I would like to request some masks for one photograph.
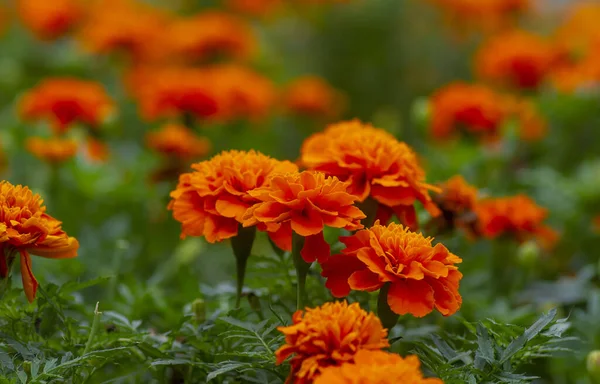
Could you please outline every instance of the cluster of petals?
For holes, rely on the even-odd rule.
[[[519,194],[520,195],[498,198],[489,198],[479,201],[477,205],[476,210],[479,226],[479,230],[484,237],[494,239],[502,235],[508,235],[513,237],[521,243],[533,237],[537,239],[546,247],[552,247],[558,239],[558,232],[542,223],[548,216],[548,210],[539,206],[531,199],[527,195]]]
[[[78,145],[76,141],[72,139],[65,139],[56,137],[50,138],[32,137],[27,139],[26,144],[26,149],[32,154],[38,158],[49,163],[58,164],[68,160],[74,157],[78,150]]]
[[[106,93],[102,85],[96,82],[70,78],[49,78],[44,80],[25,94],[19,103],[20,114],[24,120],[37,120],[41,119],[50,120],[56,133],[64,133],[72,124],[80,123],[92,128],[99,126],[110,114],[113,110],[113,102]]]
[[[317,76],[305,76],[296,79],[288,85],[284,95],[285,108],[290,112],[297,115],[318,118],[334,118],[338,116],[343,108],[344,98],[342,94],[335,89],[323,79]]]
[[[170,123],[163,126],[158,130],[146,134],[146,142],[148,147],[152,150],[167,157],[182,159],[191,159],[201,157],[207,155],[211,147],[209,140],[203,137],[199,137],[190,129],[180,124]]]
[[[39,195],[33,193],[26,187],[19,185],[15,186],[3,180],[0,184],[0,278],[6,278],[9,274],[9,268],[17,253],[20,255],[20,266],[24,290],[27,298],[30,302],[34,300],[38,284],[32,272],[30,254],[48,258],[71,258],[76,256],[79,245],[76,239],[67,235],[61,228],[61,222],[50,216],[46,213],[46,209]]]
[[[368,198],[375,200],[379,206],[378,217],[385,221],[389,220],[392,213],[396,213],[407,225],[416,225],[416,217],[414,204],[417,200],[434,216],[439,214],[438,208],[432,203],[429,191],[437,188],[425,182],[425,173],[419,164],[416,154],[410,147],[387,132],[356,120],[331,124],[322,132],[314,134],[304,141],[301,150],[301,162],[306,167],[338,178],[350,183],[348,192],[356,196],[359,202],[363,202]]]
[[[324,227],[342,228],[353,231],[363,227],[360,220],[366,217],[361,210],[354,205],[356,197],[347,192],[348,183],[340,181],[337,177],[327,176],[320,172],[305,171],[293,173],[274,175],[266,185],[248,193],[259,202],[248,209],[244,215],[243,226],[249,226],[258,225],[258,229],[263,229],[269,232],[274,243],[284,250],[291,250],[293,232],[304,238],[304,244],[300,254],[306,262],[324,262],[330,255],[330,247],[324,239],[323,232]]]
[[[179,57],[192,62],[199,62],[216,57],[223,56],[239,59],[246,59],[254,52],[256,43],[253,33],[249,25],[243,20],[234,15],[216,10],[208,10],[188,18],[174,20],[169,26],[164,36],[169,54]]]
[[[311,384],[323,370],[353,361],[357,353],[364,350],[378,350],[388,347],[387,331],[376,316],[361,309],[357,303],[349,304],[345,302],[326,303],[320,307],[298,311],[292,317],[292,325],[278,328],[285,336],[285,344],[275,352],[277,364],[281,364],[291,355],[291,371],[286,383],[305,384]]]
[[[411,355],[404,358],[397,354],[383,351],[373,350],[361,350],[356,353],[353,362],[323,369],[321,374],[314,382],[314,384],[396,384],[400,383],[407,384],[444,384],[440,379],[432,378],[424,378],[420,368],[420,363],[419,358],[415,355]]]
[[[480,78],[495,84],[522,89],[534,89],[541,85],[549,76],[553,68],[560,59],[560,53],[550,41],[531,33],[520,30],[510,30],[493,36],[483,43],[475,57],[475,69]]]
[[[174,218],[182,224],[182,238],[189,236],[204,236],[208,242],[213,243],[236,236],[243,216],[249,208],[255,205],[259,200],[250,193],[268,183],[272,175],[278,173],[297,172],[297,166],[287,161],[280,161],[254,151],[240,151],[232,150],[223,152],[206,161],[196,163],[192,165],[193,172],[180,175],[178,186],[170,195],[172,199],[168,208],[173,211]]]
[[[478,192],[477,188],[467,183],[465,179],[460,175],[456,175],[439,185],[441,191],[433,196],[434,201],[443,213],[436,220],[440,229],[452,229],[456,227],[463,228],[467,230],[470,235],[475,233],[476,218],[475,209],[478,199]]]
[[[82,19],[85,13],[84,2],[80,0],[54,0],[50,1],[30,0],[18,0],[16,2],[18,15],[25,26],[34,34],[39,38],[45,40],[52,40],[60,37],[73,29]]]
[[[445,316],[453,315],[461,306],[462,300],[458,290],[462,275],[455,264],[462,263],[461,259],[452,253],[442,244],[432,245],[432,239],[411,231],[402,225],[393,223],[383,226],[376,223],[373,227],[359,231],[355,235],[340,238],[346,247],[341,254],[330,257],[326,263],[322,264],[323,270],[322,275],[327,278],[326,285],[337,298],[347,296],[351,290],[374,291],[381,289],[385,284],[389,284],[387,301],[392,311],[400,315],[411,314],[416,317],[423,317],[435,309]]]

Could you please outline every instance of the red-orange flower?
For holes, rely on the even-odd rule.
[[[450,138],[461,130],[483,139],[494,140],[500,133],[500,129],[510,113],[505,98],[484,85],[459,82],[454,82],[440,89],[431,97],[430,112],[430,132],[433,138],[440,140]]]
[[[430,0],[444,11],[452,23],[460,27],[469,26],[475,27],[489,31],[494,31],[509,24],[513,16],[526,11],[531,7],[531,0]]]
[[[54,0],[50,1],[30,0],[18,0],[17,5],[18,14],[23,23],[40,39],[51,40],[60,37],[71,30],[82,19],[84,12],[84,3],[80,0]]]
[[[172,157],[182,159],[191,159],[204,156],[210,151],[210,142],[206,138],[197,136],[193,131],[183,125],[175,124],[167,124],[157,131],[146,133],[146,140],[148,147],[154,151],[164,155],[168,157]]]
[[[301,161],[306,167],[341,179],[350,183],[349,192],[357,197],[359,202],[363,202],[369,197],[378,202],[380,213],[379,217],[384,221],[388,220],[393,211],[408,225],[416,225],[416,217],[414,204],[418,200],[434,216],[440,213],[429,197],[429,190],[437,189],[425,182],[425,174],[418,162],[416,155],[410,147],[385,131],[355,120],[330,125],[323,132],[317,133],[305,140],[301,149]]]
[[[52,138],[46,139],[38,137],[27,138],[26,145],[27,150],[35,156],[42,160],[52,163],[58,164],[70,159],[76,155],[78,149],[78,145],[76,141],[71,139]]]
[[[223,55],[239,59],[246,59],[254,52],[255,40],[253,33],[249,25],[243,20],[234,15],[214,10],[203,12],[191,17],[174,21],[166,32],[167,43],[171,53],[192,62],[201,61]]]
[[[44,80],[35,87],[29,90],[20,101],[19,107],[22,118],[26,120],[46,119],[50,120],[56,132],[61,133],[65,131],[74,123],[81,123],[93,127],[99,126],[113,110],[113,102],[99,83],[71,78],[51,78]]]
[[[38,284],[32,272],[30,253],[42,257],[59,259],[76,257],[79,245],[76,239],[67,235],[61,228],[61,222],[45,213],[46,209],[39,195],[33,193],[26,187],[20,185],[14,186],[6,181],[0,181],[0,278],[7,278],[10,273],[10,268],[18,252],[20,256],[21,272],[24,290],[28,300],[32,302],[35,297]]]
[[[404,358],[397,354],[374,350],[360,350],[355,354],[353,363],[345,363],[340,366],[326,368],[322,370],[322,374],[314,381],[314,384],[400,384],[444,384],[440,379],[430,378],[424,378],[420,369],[420,363],[419,358],[415,355],[411,355]]]
[[[292,316],[293,325],[278,328],[285,336],[285,344],[275,352],[278,365],[292,355],[291,371],[285,384],[310,384],[327,367],[338,366],[352,361],[358,352],[364,350],[377,350],[388,347],[387,331],[376,316],[361,309],[357,303],[349,305],[345,302],[326,303],[322,306],[313,309],[307,308],[305,312],[299,310]]]
[[[315,76],[304,76],[295,80],[287,87],[284,97],[284,102],[287,110],[294,114],[320,118],[333,118],[339,115],[343,107],[344,102],[344,98],[342,94],[336,90],[322,78]]]
[[[327,278],[326,285],[337,298],[347,296],[351,290],[375,291],[390,283],[387,299],[390,309],[400,315],[409,313],[417,317],[423,317],[436,309],[444,316],[453,315],[460,307],[463,301],[458,291],[461,274],[455,264],[462,263],[461,259],[452,253],[442,244],[432,245],[432,238],[425,238],[422,234],[413,232],[401,225],[392,223],[384,227],[377,222],[373,227],[358,232],[352,236],[340,238],[346,247],[341,254],[335,255],[322,265],[323,269],[322,275]]]
[[[537,88],[547,77],[559,58],[559,53],[551,43],[543,38],[525,31],[515,30],[496,34],[482,45],[475,59],[475,70],[482,79],[495,83],[523,89],[530,89]]]
[[[204,236],[208,242],[212,243],[236,236],[238,232],[238,225],[246,211],[259,201],[251,192],[269,182],[271,176],[277,173],[294,172],[298,170],[294,164],[287,161],[279,161],[254,151],[245,152],[232,150],[223,152],[209,160],[197,163],[192,165],[194,172],[181,174],[177,188],[171,194],[172,199],[169,205],[175,219],[182,223],[182,238],[189,236]]]
[[[250,226],[259,224],[271,233],[271,237],[278,246],[285,250],[291,250],[292,244],[292,231],[305,238],[304,246],[301,251],[302,258],[308,263],[316,261],[321,262],[327,259],[330,253],[330,248],[323,236],[323,230],[325,226],[355,230],[363,228],[359,221],[365,217],[362,211],[353,205],[357,198],[347,192],[348,183],[341,182],[337,177],[329,177],[319,172],[303,171],[305,172],[273,175],[269,183],[248,193],[259,201],[244,214],[243,226]]]
[[[500,198],[490,198],[482,200],[478,203],[476,209],[479,225],[479,229],[483,236],[492,239],[496,238],[502,235],[510,235],[520,242],[526,241],[533,237],[538,238],[544,246],[550,247],[558,240],[558,233],[551,228],[543,224],[548,214],[547,209],[540,207],[531,199],[527,195],[518,194],[520,195]]]
[[[226,6],[230,9],[234,11],[251,15],[256,16],[264,16],[272,13],[283,5],[281,0],[226,0]]]
[[[136,60],[145,59],[154,59],[163,56],[165,48],[162,43],[165,29],[170,21],[170,16],[163,11],[152,7],[142,2],[131,0],[97,0],[90,11],[90,16],[81,31],[80,36],[81,43],[85,49],[93,53],[104,54],[118,52],[124,52]]]

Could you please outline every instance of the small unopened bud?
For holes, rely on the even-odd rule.
[[[23,370],[29,377],[31,374],[31,368],[32,364],[31,361],[24,361],[22,365]]]
[[[200,298],[196,298],[192,303],[191,307],[194,318],[194,320],[198,323],[203,323],[206,319],[206,309],[204,300]]]
[[[527,241],[519,246],[517,253],[517,259],[520,265],[526,267],[530,267],[534,266],[537,262],[540,256],[540,249],[536,242],[531,241]]]
[[[587,359],[587,369],[592,381],[596,383],[600,383],[600,350],[596,350],[589,353]]]

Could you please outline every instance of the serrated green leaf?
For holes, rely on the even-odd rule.
[[[231,362],[227,362],[227,364],[223,365],[219,368],[213,371],[208,374],[206,380],[209,381],[223,374],[236,370],[240,368],[248,365],[247,363]]]
[[[531,326],[525,330],[523,334],[512,341],[506,348],[502,353],[499,362],[503,363],[510,359],[511,357],[524,347],[527,342],[531,340],[536,336],[553,320],[556,315],[557,310],[552,308],[548,313],[543,315]]]

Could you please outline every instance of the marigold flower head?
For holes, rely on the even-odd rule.
[[[71,30],[83,18],[85,9],[81,0],[56,0],[50,1],[28,0],[17,0],[17,11],[19,16],[22,21],[38,38],[46,40],[52,40],[60,37]]]
[[[135,60],[144,60],[161,58],[164,53],[165,48],[162,43],[164,32],[170,21],[170,17],[166,12],[135,0],[96,0],[90,10],[90,16],[80,32],[80,40],[84,48],[92,53],[103,54],[118,52],[124,52]]]
[[[279,161],[255,151],[248,152],[232,150],[223,152],[206,161],[200,162],[192,165],[193,172],[180,175],[178,187],[170,194],[172,199],[169,205],[175,219],[182,223],[182,238],[189,236],[204,236],[208,242],[213,243],[236,236],[238,232],[238,226],[247,210],[260,201],[250,193],[255,189],[265,185],[273,174],[297,171],[297,166],[287,161]]]
[[[282,0],[226,0],[226,7],[234,11],[254,16],[263,16],[268,15],[272,13],[282,6]]]
[[[531,6],[531,0],[429,0],[442,9],[453,23],[462,26],[466,25],[489,31],[497,30],[510,24],[513,15],[527,11]]]
[[[559,53],[551,43],[543,38],[525,31],[513,30],[495,35],[486,41],[481,47],[475,58],[475,70],[481,78],[494,83],[522,89],[533,89],[538,87],[547,77],[559,58]]]
[[[362,230],[351,236],[340,238],[346,247],[341,254],[335,255],[322,265],[323,269],[322,275],[327,278],[326,285],[337,298],[347,296],[351,290],[375,291],[383,287],[386,282],[390,284],[387,299],[389,306],[393,312],[402,315],[409,313],[417,317],[423,317],[436,309],[444,316],[453,315],[460,307],[463,301],[458,291],[461,274],[455,264],[462,263],[461,259],[452,253],[442,244],[432,245],[432,238],[425,238],[422,234],[413,232],[399,224],[392,223],[384,227],[377,222],[369,229]]]
[[[478,84],[469,84],[461,82],[454,82],[440,89],[431,97],[430,106],[431,110],[430,131],[433,138],[440,140],[452,137],[460,130],[483,139],[495,139],[499,134],[502,125],[510,114],[504,97],[485,86]]]
[[[284,360],[293,355],[291,362],[291,371],[286,383],[309,384],[327,367],[338,366],[344,363],[352,362],[357,353],[364,350],[377,350],[388,347],[387,332],[383,327],[379,319],[372,313],[368,313],[360,308],[358,303],[350,304],[343,302],[326,303],[320,307],[298,311],[292,317],[293,325],[278,328],[285,336],[285,344],[275,352],[277,364],[281,364]]]
[[[316,76],[304,76],[293,81],[287,88],[285,92],[285,105],[287,110],[294,114],[320,118],[332,118],[339,115],[343,107],[343,95],[336,90],[323,79]]]
[[[166,124],[160,130],[153,132],[146,133],[146,141],[149,148],[156,152],[164,155],[168,157],[172,157],[182,159],[191,159],[207,155],[210,149],[210,142],[205,137],[198,137],[191,129],[179,124]]]
[[[552,247],[558,239],[558,233],[551,228],[543,224],[548,214],[547,209],[538,206],[532,199],[525,195],[521,194],[513,196],[500,198],[490,198],[479,201],[476,208],[480,231],[483,236],[492,239],[496,238],[502,235],[507,235],[511,236],[520,242],[524,242],[533,237],[539,239],[542,244],[547,247]]]
[[[319,172],[303,171],[305,172],[273,175],[269,183],[248,193],[259,201],[244,214],[243,226],[250,226],[259,224],[269,232],[273,241],[284,250],[291,250],[292,244],[292,231],[306,239],[300,254],[307,263],[317,261],[321,262],[329,257],[330,249],[323,236],[323,230],[325,226],[355,230],[362,228],[360,222],[365,216],[361,210],[354,206],[356,198],[347,191],[348,183],[342,182],[336,177],[327,176]]]
[[[361,384],[365,383],[374,384],[444,384],[440,379],[430,378],[424,378],[420,369],[420,363],[419,358],[415,355],[411,355],[404,358],[397,354],[374,350],[359,350],[354,357],[354,362],[350,363],[345,363],[340,366],[331,367],[323,369],[321,375],[315,380],[314,384]]]
[[[30,254],[48,258],[62,259],[76,257],[79,245],[76,239],[67,235],[61,228],[61,222],[50,216],[46,213],[46,209],[39,195],[33,193],[26,187],[19,185],[15,186],[6,181],[0,181],[0,278],[8,278],[12,262],[16,256],[17,251],[20,255],[21,272],[24,290],[27,298],[30,302],[34,301],[38,284],[32,272]]]
[[[171,54],[181,57],[193,62],[202,61],[222,55],[238,59],[246,59],[254,52],[256,43],[253,33],[249,25],[243,20],[234,15],[214,10],[209,10],[188,18],[176,20],[172,23],[166,33]]]
[[[429,197],[429,190],[437,189],[425,182],[425,174],[411,148],[385,131],[354,120],[330,125],[322,132],[314,134],[304,141],[301,150],[301,161],[306,167],[341,179],[350,183],[349,192],[357,197],[360,203],[370,197],[375,200],[382,209],[392,210],[409,225],[414,225],[416,221],[414,202],[419,201],[434,216],[440,213]]]
[[[78,145],[76,141],[71,139],[53,138],[46,139],[38,137],[27,138],[26,145],[27,150],[35,156],[42,160],[52,163],[58,164],[68,160],[75,156],[78,149]]]
[[[99,83],[71,78],[50,78],[44,80],[25,94],[19,103],[20,115],[26,120],[49,119],[53,125],[54,130],[58,133],[64,132],[73,124],[78,123],[85,124],[93,128],[99,126],[113,110],[113,102]]]
[[[462,176],[456,175],[443,183],[439,184],[441,191],[433,194],[433,199],[442,212],[442,213],[433,223],[437,224],[439,230],[448,229],[452,229],[456,227],[466,229],[469,234],[475,233],[476,216],[474,212],[477,201],[478,190],[466,182]]]

